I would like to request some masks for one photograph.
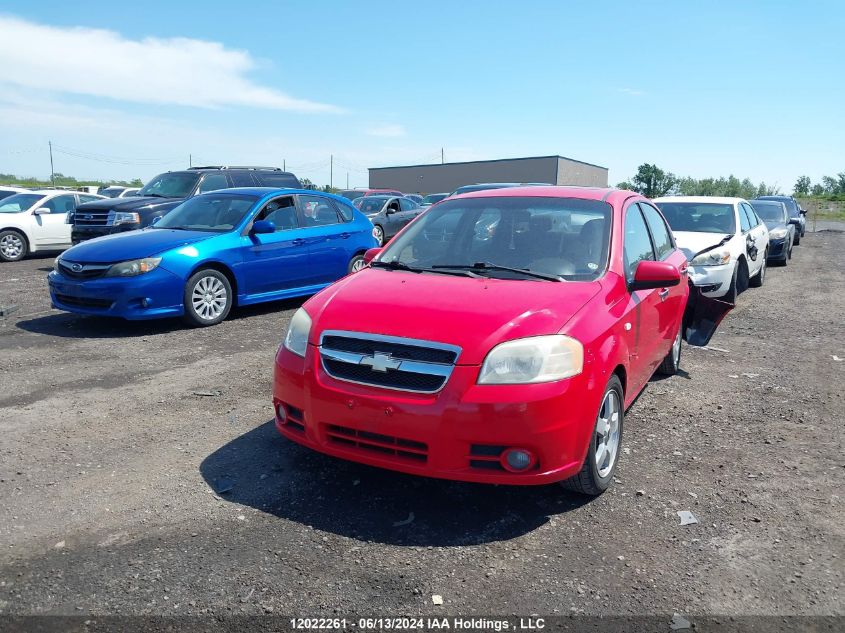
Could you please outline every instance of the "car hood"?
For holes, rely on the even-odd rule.
[[[375,269],[365,269],[343,279],[312,298],[304,306],[313,319],[311,343],[317,345],[323,330],[343,330],[427,340],[456,345],[462,348],[459,364],[480,364],[493,346],[506,340],[557,333],[602,288],[598,282],[551,282],[476,278]]]
[[[709,247],[717,245],[727,234],[717,233],[695,232],[680,232],[673,232],[677,246],[686,256],[689,260],[697,253]],[[728,244],[723,245],[727,248]]]
[[[784,229],[788,228],[788,225],[782,222],[763,222],[766,226],[768,231],[772,231],[778,229]]]
[[[61,256],[63,260],[85,263],[109,263],[153,256],[168,250],[191,244],[220,235],[209,232],[149,228],[104,236],[83,242],[64,252]]]
[[[184,199],[177,198],[141,197],[133,196],[135,197],[117,198],[110,198],[81,204],[77,207],[77,211],[99,211],[108,210],[127,211],[129,212],[144,208],[155,208],[163,206],[174,206]]]

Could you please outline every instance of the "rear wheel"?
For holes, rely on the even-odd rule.
[[[348,272],[349,274],[357,272],[365,267],[364,259],[363,255],[357,255],[352,258],[348,267]]]
[[[11,229],[0,232],[0,260],[7,262],[19,261],[25,257],[28,251],[28,247],[26,239],[23,234],[14,230]]]
[[[674,375],[678,372],[680,363],[681,353],[682,327],[679,330],[671,348],[662,362],[657,371],[659,374],[669,376]]]
[[[375,225],[373,232],[374,237],[378,240],[378,246],[383,246],[385,241],[384,238],[385,237],[383,228],[379,225]]]
[[[764,285],[767,266],[768,249],[766,250],[763,255],[762,265],[757,275],[750,279],[749,283],[751,287],[760,287]]]
[[[607,386],[599,409],[590,443],[581,470],[578,474],[562,483],[565,488],[585,495],[596,496],[604,492],[611,484],[617,465],[622,436],[624,417],[624,401],[622,385],[617,375],[613,375]]]
[[[232,306],[233,298],[231,285],[227,277],[218,270],[210,269],[205,269],[197,272],[189,279],[185,287],[183,299],[184,307],[184,320],[189,324],[196,327],[203,327],[218,324],[226,318]]]

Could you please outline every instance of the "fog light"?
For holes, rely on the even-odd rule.
[[[511,472],[519,472],[524,471],[534,466],[536,459],[532,452],[525,449],[515,448],[505,450],[500,459],[502,466],[507,470]]]
[[[280,403],[276,405],[276,409],[277,419],[281,425],[287,423],[287,412],[284,404]]]

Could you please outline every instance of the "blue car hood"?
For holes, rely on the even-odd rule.
[[[153,256],[168,250],[191,244],[220,235],[220,233],[167,229],[146,228],[102,237],[83,242],[64,252],[61,256],[63,260],[84,263],[110,263]]]

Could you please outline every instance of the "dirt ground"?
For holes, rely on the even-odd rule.
[[[552,487],[510,489],[413,478],[315,455],[278,437],[271,422],[270,385],[273,356],[298,301],[239,310],[227,322],[209,329],[186,329],[177,321],[137,323],[78,317],[51,310],[46,281],[53,256],[0,265],[0,306],[19,306],[0,325],[0,614],[282,614],[286,615],[513,614],[759,614],[845,615],[843,584],[845,545],[843,429],[845,360],[845,233],[827,230],[805,237],[787,268],[771,267],[764,287],[745,292],[706,350],[684,346],[681,375],[652,382],[628,413],[618,478],[610,492],[592,501]],[[699,523],[681,527],[676,511],[691,510]],[[443,597],[443,606],[433,606],[434,593]]]

